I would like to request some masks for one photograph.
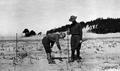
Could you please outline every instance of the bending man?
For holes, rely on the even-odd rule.
[[[60,46],[59,39],[61,39],[65,37],[66,36],[65,33],[49,33],[42,39],[42,43],[46,52],[49,65],[50,64],[54,64],[55,63],[52,58],[51,55],[52,50],[51,49],[56,41],[57,46],[61,53],[61,47]]]

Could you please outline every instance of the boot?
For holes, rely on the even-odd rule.
[[[55,61],[51,58],[51,54],[49,53],[47,53],[47,59],[49,64],[55,64]]]
[[[80,51],[78,49],[77,52],[77,61],[79,61],[83,58],[80,56]]]
[[[74,62],[75,58],[75,53],[74,55],[75,51],[73,50],[72,49],[71,58],[69,62]]]
[[[74,62],[74,58],[72,56],[71,59],[70,58],[69,62]]]

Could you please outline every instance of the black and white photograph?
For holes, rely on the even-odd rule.
[[[0,71],[120,71],[120,0],[0,0]]]

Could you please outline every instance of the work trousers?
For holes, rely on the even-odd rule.
[[[52,49],[51,44],[52,44],[56,43],[52,41],[47,37],[45,37],[42,39],[42,43],[46,52],[47,53],[51,53],[52,52],[51,47]]]
[[[77,52],[77,56],[79,59],[80,55],[79,57],[80,53],[81,43],[80,41],[81,39],[80,35],[72,35],[71,38],[71,58],[73,58],[74,60],[75,56],[75,51]]]

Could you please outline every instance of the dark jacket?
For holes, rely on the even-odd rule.
[[[70,34],[73,35],[79,35],[81,38],[82,40],[82,25],[81,24],[76,22],[75,20],[73,23],[72,21],[72,23],[69,29],[70,29]]]

